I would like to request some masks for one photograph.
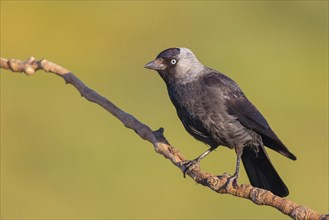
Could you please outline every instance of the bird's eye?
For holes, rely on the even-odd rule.
[[[172,65],[175,65],[177,62],[177,60],[175,59],[173,59],[170,61]]]

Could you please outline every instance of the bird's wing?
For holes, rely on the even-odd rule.
[[[296,158],[285,146],[280,140],[270,127],[266,120],[263,116],[251,102],[247,98],[234,81],[228,77],[218,72],[213,72],[204,76],[204,81],[208,89],[220,88],[229,114],[235,116],[240,123],[247,128],[252,130],[258,133],[262,138],[265,146],[269,147],[278,152],[290,158],[291,159],[295,160]]]

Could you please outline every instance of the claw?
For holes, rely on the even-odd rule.
[[[183,177],[186,178],[186,173],[193,169],[193,168],[196,164],[197,166],[199,162],[196,160],[186,160],[188,161],[183,161],[181,165],[182,167]]]
[[[231,176],[229,174],[225,172],[224,174],[220,175],[219,175],[216,177],[220,179],[224,178],[228,178]]]
[[[238,187],[238,177],[237,175],[233,175],[233,176],[228,177],[226,183],[219,189],[226,189],[226,191],[228,187],[231,183],[233,187],[235,189],[239,188]]]
[[[190,171],[194,166],[199,164],[200,161],[210,153],[218,147],[212,147],[206,151],[195,159],[194,160],[190,160],[184,161],[181,163],[181,169],[183,173],[184,178],[186,177],[186,173]]]
[[[229,185],[232,184],[233,188],[236,189],[238,188],[238,183],[237,183],[239,175],[239,171],[240,163],[242,152],[243,149],[241,148],[236,148],[237,158],[236,164],[236,168],[235,172],[233,176],[229,176],[226,183],[219,189],[223,189],[227,190]]]
[[[232,182],[232,185],[234,189],[237,189],[238,187],[238,177],[237,176],[234,176],[230,177],[228,181]]]

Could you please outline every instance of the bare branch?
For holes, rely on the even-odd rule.
[[[36,60],[32,57],[25,62],[15,59],[9,59],[0,58],[0,68],[1,68],[15,72],[22,72],[30,76],[38,70],[43,70],[47,72],[50,72],[62,77],[66,82],[74,86],[84,98],[101,106],[117,118],[128,128],[133,130],[142,138],[153,144],[155,151],[169,160],[176,166],[182,170],[184,169],[182,163],[184,160],[184,156],[180,153],[178,149],[170,145],[163,134],[164,129],[161,128],[155,131],[145,124],[142,123],[133,116],[120,109],[107,99],[88,87],[72,73],[68,70],[56,64],[44,59]],[[195,165],[192,170],[187,173],[196,182],[218,193],[224,194],[228,194],[250,200],[256,204],[261,205],[265,205],[273,207],[294,219],[314,219],[329,220],[329,215],[319,213],[305,206],[297,204],[287,199],[279,197],[269,191],[251,186],[252,185],[244,184],[240,185],[235,189],[232,184],[227,182],[229,175],[225,174],[220,177],[212,174],[201,171],[199,166]]]

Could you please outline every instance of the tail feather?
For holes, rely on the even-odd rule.
[[[272,149],[289,158],[293,160],[295,160],[297,159],[295,155],[291,153],[288,149],[280,140],[276,135],[275,138],[270,138],[264,135],[262,137],[265,146],[266,146]]]
[[[245,147],[243,151],[242,158],[243,163],[251,184],[256,187],[265,189],[270,191],[276,195],[283,197],[287,196],[289,193],[288,189],[276,171],[271,162],[264,148],[265,147],[259,147],[259,151],[255,152],[251,147]]]

